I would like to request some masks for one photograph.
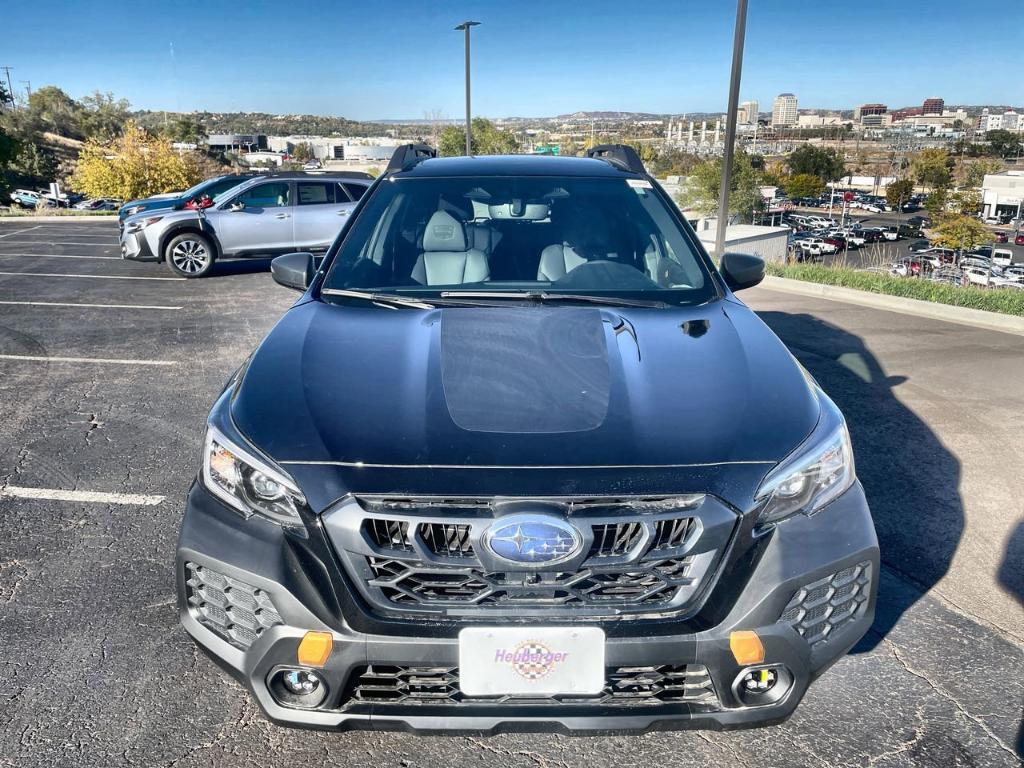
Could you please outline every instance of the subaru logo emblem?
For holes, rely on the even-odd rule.
[[[578,529],[569,523],[556,517],[533,514],[517,514],[501,518],[488,528],[483,538],[486,548],[498,559],[519,565],[549,565],[569,560],[578,555],[583,545],[583,539]]]

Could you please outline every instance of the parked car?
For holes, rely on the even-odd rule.
[[[919,239],[910,244],[907,248],[912,252],[919,252],[929,250],[933,247],[928,240],[923,239]]]
[[[973,285],[983,287],[989,287],[992,278],[991,271],[982,267],[969,265],[961,267],[962,281],[963,285]]]
[[[918,215],[908,218],[906,223],[911,226],[919,229],[924,228],[929,228],[931,225],[931,221],[930,217]]]
[[[1012,251],[1008,249],[990,249],[989,254],[993,263],[999,266],[1004,267],[1008,266],[1012,264],[1014,255]]]
[[[122,201],[112,198],[95,198],[81,201],[72,205],[75,210],[95,211],[114,211],[119,209],[122,204]]]
[[[255,178],[258,174],[249,173],[224,175],[205,180],[184,191],[158,195],[143,199],[130,201],[124,204],[119,211],[119,226],[123,229],[124,223],[127,218],[146,211],[150,212],[165,209],[178,209],[205,196],[211,199],[224,192],[233,188],[250,179]]]
[[[1017,234],[1014,239],[1014,245],[1024,245],[1024,233],[1020,234]]]
[[[24,189],[14,189],[8,195],[11,202],[17,206],[28,208],[34,208],[38,206],[42,197],[42,193]]]
[[[816,254],[834,254],[838,252],[839,248],[835,243],[820,237],[813,237],[805,240],[801,240],[798,244],[801,248],[812,252]]]
[[[294,251],[325,251],[372,180],[369,175],[350,172],[332,172],[313,175],[295,172],[255,177],[220,194],[209,206],[190,209],[146,211],[126,219],[121,241],[123,258],[144,261],[165,261],[171,270],[181,276],[192,278],[206,276],[217,259],[267,256]]]
[[[994,242],[999,243],[1008,243],[1008,237],[1007,233],[997,231],[992,233],[993,238]]]
[[[891,274],[903,277],[920,277],[923,271],[930,269],[930,265],[922,259],[918,258],[905,257],[893,263],[890,269]]]
[[[188,494],[175,561],[179,618],[192,639],[241,681],[273,722],[298,726],[464,731],[559,730],[586,732],[678,726],[731,728],[776,722],[792,714],[811,682],[866,634],[873,620],[880,564],[876,537],[841,412],[762,321],[732,294],[763,280],[765,264],[756,257],[729,252],[716,269],[685,220],[630,147],[594,146],[588,158],[540,156],[435,158],[427,146],[402,146],[320,264],[309,252],[275,258],[274,280],[302,294],[226,385],[209,414],[198,478]],[[502,238],[490,254],[476,245]],[[816,608],[828,604],[823,632]]]

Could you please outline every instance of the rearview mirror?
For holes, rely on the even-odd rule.
[[[311,283],[316,272],[315,260],[313,254],[308,252],[297,252],[279,256],[271,261],[271,271],[274,281],[286,287],[305,292]]]
[[[731,290],[736,291],[755,286],[761,282],[765,275],[765,261],[759,257],[747,254],[735,253],[725,253],[721,260],[720,271],[726,283]]]

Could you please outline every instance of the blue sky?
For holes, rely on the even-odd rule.
[[[136,108],[330,114],[362,119],[423,117],[426,110],[439,110],[452,119],[462,115],[462,36],[452,26],[468,17],[483,22],[473,36],[474,114],[540,116],[583,110],[624,110],[657,112],[718,111],[725,108],[735,7],[732,0],[544,2],[398,2],[394,0],[347,2],[296,0],[289,2],[75,2],[6,3],[0,65],[10,65],[15,88],[55,84],[77,97],[98,89],[129,99]],[[801,107],[848,108],[873,100],[900,107],[940,95],[950,104],[1024,103],[1024,2],[1010,2],[989,13],[965,0],[814,0],[750,0],[742,99],[757,99],[765,112],[778,92],[796,92]]]

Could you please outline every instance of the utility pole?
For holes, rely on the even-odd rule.
[[[20,83],[25,84],[28,99],[30,99],[32,94],[31,84],[31,80],[21,80]]]
[[[14,104],[14,93],[12,84],[11,79],[10,72],[12,68],[8,66],[0,67],[0,69],[3,69],[6,75],[7,85],[8,94],[11,101],[12,107]]]
[[[729,200],[736,131],[739,91],[741,78],[747,7],[747,0],[737,0],[737,12],[734,37],[733,55],[728,106],[721,189],[720,193],[716,237],[715,254],[720,260],[724,253],[726,229],[729,212]]]
[[[470,75],[470,31],[473,26],[478,26],[480,22],[468,20],[454,28],[458,31],[464,31],[465,35],[465,89],[466,123],[465,127],[466,139],[466,156],[472,156],[471,137],[471,98]]]

